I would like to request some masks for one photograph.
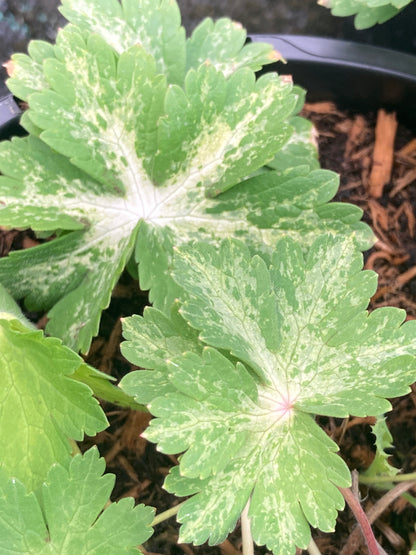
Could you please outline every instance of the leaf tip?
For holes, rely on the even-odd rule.
[[[269,51],[268,58],[271,60],[276,62],[281,61],[286,64],[286,60],[285,60],[280,52],[276,50],[272,50],[270,53]]]
[[[11,77],[14,75],[16,66],[13,60],[12,61],[11,59],[6,62],[2,64],[2,68],[3,66],[6,70],[8,76]]]
[[[233,21],[232,24],[234,28],[238,30],[243,29],[243,25],[239,22],[237,21]]]

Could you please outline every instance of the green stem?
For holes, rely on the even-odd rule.
[[[312,537],[307,548],[309,555],[322,555],[318,547],[314,541]]]
[[[359,480],[362,484],[369,485],[380,483],[405,482],[412,481],[416,481],[416,473],[409,473],[407,474],[400,474],[393,476],[384,475],[378,476],[370,476],[360,475]]]
[[[185,502],[183,502],[179,504],[155,516],[153,522],[152,520],[151,526],[153,527],[160,523],[177,514],[180,508]]]
[[[95,396],[103,400],[111,403],[123,408],[128,408],[139,411],[148,412],[146,407],[136,402],[132,397],[128,395],[120,388],[111,383],[108,378],[99,376],[99,373],[85,364],[82,364],[72,376],[70,377],[89,386],[92,390]]]
[[[242,544],[242,551],[243,555],[254,555],[254,544],[251,531],[251,524],[249,519],[248,514],[250,503],[250,498],[246,505],[241,514],[241,522]]]
[[[360,526],[367,544],[370,555],[380,555],[380,552],[373,531],[366,515],[360,503],[349,488],[338,488],[342,494],[345,500],[349,506],[355,517]]]

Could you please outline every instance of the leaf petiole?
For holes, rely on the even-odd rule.
[[[252,538],[250,519],[248,515],[249,508],[250,504],[250,498],[246,505],[241,514],[241,523],[242,545],[242,551],[243,555],[254,555],[254,549],[253,536]]]
[[[368,548],[370,555],[381,555],[372,529],[368,519],[358,499],[354,495],[351,489],[338,487],[339,489],[354,515],[357,521],[360,526]]]
[[[180,508],[185,502],[185,501],[155,516],[154,520],[152,521],[151,526],[153,527],[160,523],[177,514]]]
[[[374,476],[368,476],[360,475],[359,480],[362,484],[368,485],[397,482],[403,482],[416,481],[416,472],[412,473],[400,474],[393,476],[386,475]]]
[[[322,555],[318,547],[314,541],[312,537],[310,540],[310,542],[307,548],[309,555]]]

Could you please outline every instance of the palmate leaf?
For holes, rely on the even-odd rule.
[[[327,531],[333,530],[337,511],[344,505],[338,487],[347,487],[350,479],[347,465],[335,454],[337,447],[313,420],[315,414],[339,417],[377,415],[392,408],[386,398],[405,394],[416,377],[416,323],[404,321],[404,312],[398,309],[378,309],[369,315],[365,309],[376,286],[376,274],[362,270],[362,258],[352,236],[346,239],[323,235],[314,242],[306,255],[298,242],[286,237],[278,243],[269,268],[261,257],[251,257],[249,249],[239,241],[224,241],[219,250],[205,243],[177,249],[173,275],[184,291],[181,312],[192,328],[200,331],[200,339],[208,346],[202,353],[192,352],[174,356],[155,378],[155,385],[170,382],[170,387],[149,402],[149,409],[156,417],[144,435],[167,453],[183,453],[179,467],[166,480],[167,489],[180,495],[196,494],[184,504],[177,517],[183,523],[180,540],[216,543],[222,541],[232,529],[248,499],[254,540],[279,554],[295,553],[295,545],[306,549],[310,537],[309,524]],[[135,372],[126,380],[127,392],[141,401],[141,381],[146,379],[146,372]],[[130,333],[128,354],[144,346]]]
[[[273,74],[255,82],[253,71],[244,67],[227,78],[213,67],[204,65],[187,73],[184,90],[177,86],[167,87],[166,78],[158,73],[154,59],[137,45],[119,55],[100,37],[83,33],[70,26],[59,34],[53,57],[44,58],[42,68],[49,87],[30,95],[27,121],[43,130],[39,140],[33,137],[2,144],[0,151],[2,205],[1,216],[2,225],[30,227],[36,230],[62,229],[83,232],[66,234],[33,252],[21,252],[1,262],[0,275],[15,297],[27,297],[32,308],[47,308],[58,302],[49,315],[48,331],[63,338],[66,344],[86,351],[97,329],[101,309],[108,305],[111,289],[134,248],[138,223],[143,222],[143,237],[164,244],[171,228],[187,241],[208,223],[214,229],[213,217],[207,216],[205,194],[211,185],[214,194],[230,187],[269,160],[289,137],[290,128],[284,121],[297,101],[289,86]],[[145,254],[137,253],[145,288],[147,273]],[[237,225],[231,221],[221,233],[227,236]],[[51,265],[53,279],[52,292],[45,271]],[[163,277],[160,261],[154,273]],[[164,299],[163,278],[161,282],[160,299]],[[151,264],[159,262],[152,257]]]
[[[150,307],[146,307],[142,316],[135,315],[130,318],[123,319],[123,335],[128,340],[121,345],[122,354],[133,364],[151,370],[150,372],[142,371],[141,382],[141,394],[146,404],[156,396],[174,390],[167,377],[167,360],[172,358],[184,352],[190,352],[201,353],[202,345],[198,338],[198,332],[188,326],[178,312],[178,307],[176,303],[171,310],[170,318],[162,312]],[[130,376],[133,376],[133,389],[134,387],[134,373],[126,375],[121,386],[127,392],[130,387]]]
[[[108,425],[105,415],[98,403],[92,396],[92,390],[74,377],[85,364],[81,358],[54,338],[44,338],[42,331],[36,330],[19,315],[18,308],[13,306],[5,291],[0,288],[0,375],[2,383],[0,405],[1,468],[8,476],[18,478],[29,492],[39,487],[51,465],[56,462],[66,466],[71,459],[71,447],[69,439],[82,440],[85,434],[94,435]]]
[[[254,71],[260,70],[264,65],[275,62],[280,58],[280,54],[274,51],[270,45],[262,43],[245,44],[247,36],[244,28],[239,24],[227,18],[223,18],[215,22],[207,18],[195,29],[189,39],[185,40],[185,31],[180,25],[180,13],[176,2],[171,0],[122,0],[121,4],[116,0],[63,0],[60,10],[67,19],[82,29],[100,35],[120,54],[139,42],[157,61],[158,70],[166,75],[170,83],[182,84],[187,70],[208,63],[228,76],[241,67],[249,67]]]
[[[302,97],[298,90],[275,74],[266,74],[256,81],[253,68],[269,57],[270,49],[241,47],[245,33],[228,21],[202,25],[188,47],[189,63],[183,86],[170,83],[171,74],[161,74],[163,64],[141,46],[127,44],[118,52],[99,35],[91,33],[87,15],[84,30],[70,25],[59,33],[54,48],[38,41],[29,48],[33,58],[19,56],[10,86],[28,101],[30,108],[25,114],[25,124],[33,136],[0,144],[0,225],[56,232],[58,237],[34,249],[20,251],[0,261],[0,279],[15,298],[25,298],[30,309],[50,309],[46,332],[61,337],[66,345],[86,352],[98,328],[101,310],[108,306],[113,286],[131,255],[139,265],[141,289],[150,289],[150,299],[156,307],[168,311],[179,289],[169,276],[173,246],[201,239],[215,243],[228,236],[244,237],[254,250],[271,251],[282,235],[301,237],[306,249],[318,232],[349,233],[355,229],[362,249],[372,245],[371,230],[359,222],[361,211],[347,204],[328,204],[339,184],[334,173],[317,171],[314,147],[309,144],[310,126],[301,119],[291,117]],[[172,3],[140,3],[146,31],[147,17],[157,20],[165,7],[168,14]],[[107,3],[79,3],[80,15],[87,8],[98,17]],[[119,18],[128,3],[108,2],[110,17]],[[234,49],[228,50],[218,36],[227,29],[235,39]],[[277,170],[241,183],[247,177],[269,163]],[[295,169],[287,167],[288,159],[301,164]],[[293,130],[288,120],[294,123],[295,139],[287,143]],[[70,2],[73,11],[79,2]],[[281,157],[275,153],[285,147]]]
[[[63,0],[60,10],[66,19],[83,30],[100,36],[119,54],[138,44],[142,45],[147,52],[153,56],[157,64],[158,73],[165,74],[169,82],[182,84],[185,76],[186,55],[185,50],[185,29],[180,25],[181,19],[179,9],[175,1],[167,0],[122,0],[122,4],[117,0]]]
[[[319,0],[319,4],[325,7],[330,8],[333,15],[338,16],[348,16],[355,15],[354,25],[358,29],[364,29],[372,26],[378,23],[383,23],[398,14],[403,8],[409,4],[412,0]]]
[[[124,553],[135,554],[139,553],[137,546],[147,540],[152,534],[151,524],[154,510],[143,505],[134,506],[133,498],[125,498],[103,510],[110,496],[114,483],[114,475],[109,474],[103,475],[105,468],[105,462],[99,455],[96,448],[92,448],[83,455],[77,455],[72,459],[68,469],[56,463],[50,470],[38,498],[32,493],[28,493],[21,481],[9,479],[0,469],[0,549],[2,554],[39,554],[56,553],[71,555],[75,553],[82,555],[117,554]]]

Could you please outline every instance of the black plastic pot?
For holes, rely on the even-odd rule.
[[[312,102],[322,100],[334,101],[340,107],[354,109],[366,112],[383,108],[396,111],[400,120],[408,127],[416,130],[416,56],[377,47],[339,40],[291,35],[252,35],[250,40],[271,43],[280,52],[287,62],[286,66],[279,63],[273,67],[279,74],[292,74],[294,82],[307,90],[307,100]]]
[[[416,129],[416,56],[377,47],[332,39],[291,35],[251,35],[250,40],[270,43],[286,58],[287,64],[278,63],[272,68],[281,73],[291,74],[295,83],[308,90],[307,101],[332,100],[341,107],[367,112],[376,110],[381,107],[396,111],[400,120],[409,128]],[[0,140],[15,134],[21,134],[18,125],[20,110],[10,95],[0,99]]]
[[[10,94],[0,98],[0,141],[16,134],[22,134],[21,127],[19,130],[19,121],[21,113],[20,109],[14,100],[12,95]]]

